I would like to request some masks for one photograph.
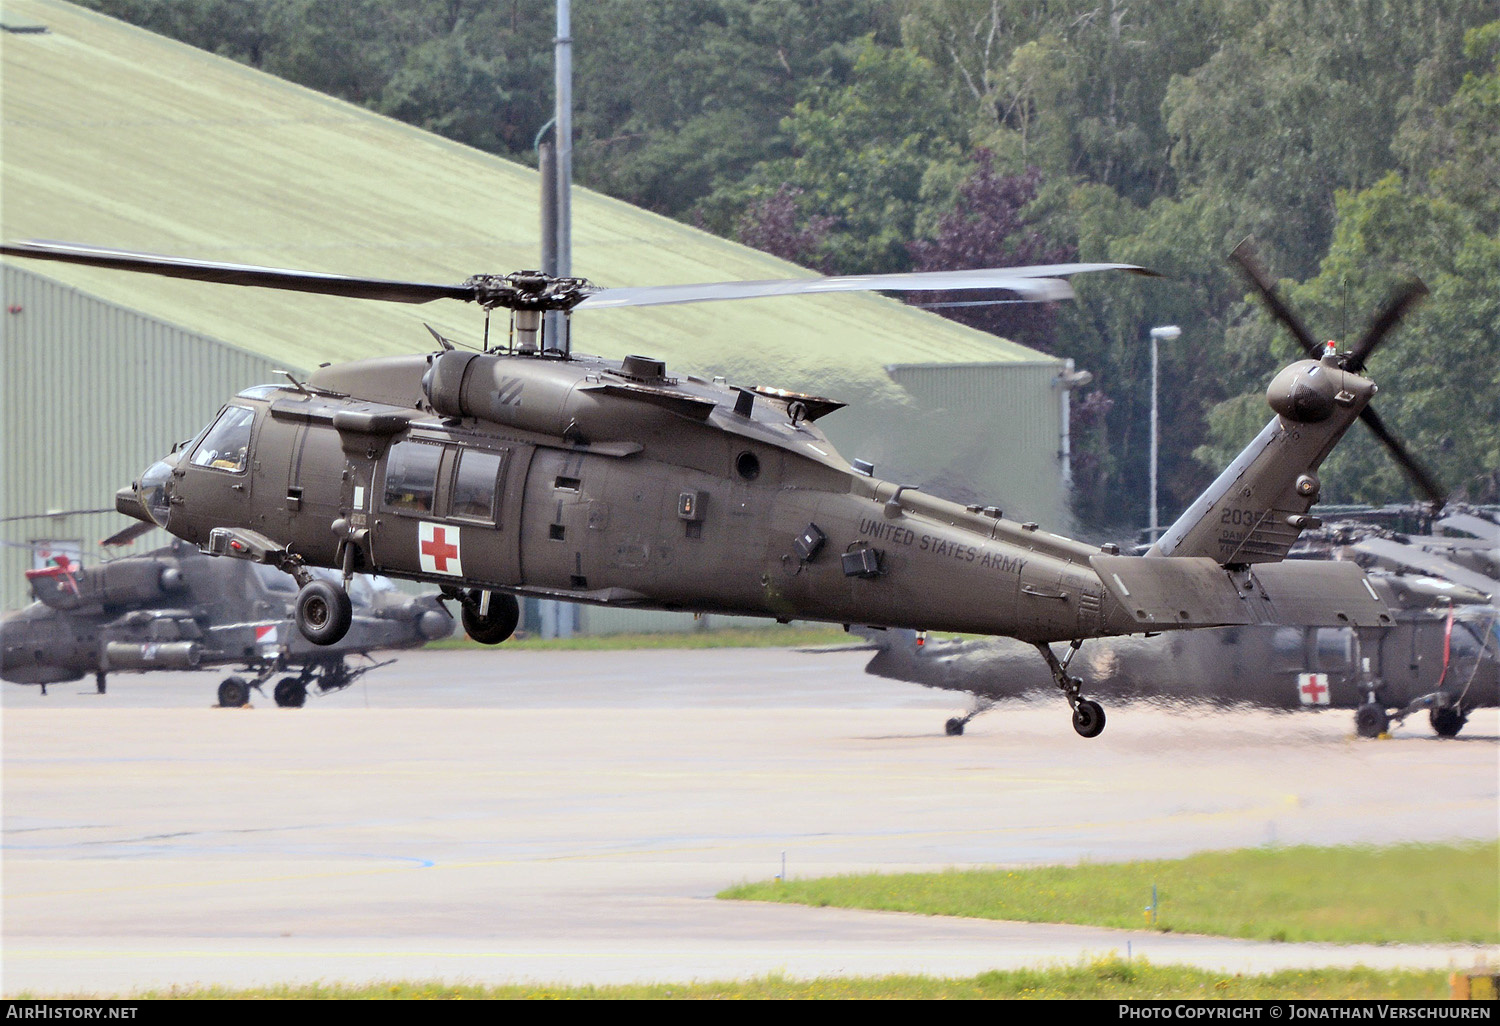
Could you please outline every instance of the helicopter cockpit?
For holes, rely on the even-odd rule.
[[[190,461],[192,465],[239,473],[245,470],[248,460],[248,453],[254,420],[254,410],[232,405],[224,409],[193,452]]]

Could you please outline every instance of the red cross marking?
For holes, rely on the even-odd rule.
[[[1314,675],[1309,677],[1308,681],[1302,685],[1302,691],[1310,699],[1313,704],[1319,704],[1322,696],[1328,689],[1320,681],[1317,676]]]
[[[448,544],[446,540],[445,527],[434,527],[432,541],[423,541],[420,546],[422,554],[433,558],[437,572],[446,572],[449,558],[457,558],[459,554],[459,548],[457,544]]]

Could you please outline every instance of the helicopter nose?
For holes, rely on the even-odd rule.
[[[117,510],[140,519],[151,521],[163,528],[167,527],[170,508],[167,486],[171,480],[173,465],[165,460],[160,460],[149,466],[131,489],[123,489],[117,495]]]

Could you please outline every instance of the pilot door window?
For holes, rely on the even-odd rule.
[[[424,514],[432,514],[436,495],[438,475],[444,448],[439,445],[413,441],[403,441],[392,446],[387,461],[384,494],[384,504],[386,509]]]
[[[196,449],[191,459],[191,465],[233,472],[244,472],[248,462],[248,452],[254,420],[254,411],[248,408],[230,406],[225,408]]]

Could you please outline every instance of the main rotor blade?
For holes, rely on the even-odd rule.
[[[1415,486],[1439,509],[1446,503],[1446,493],[1433,475],[1409,453],[1405,447],[1394,435],[1372,407],[1366,406],[1361,412],[1360,417],[1374,434],[1387,448],[1395,460]]]
[[[477,292],[472,285],[444,285],[354,277],[269,267],[187,259],[76,244],[38,240],[0,245],[0,254],[64,262],[202,281],[357,298],[422,304],[442,297],[474,301]]]
[[[1231,252],[1230,257],[1239,267],[1264,300],[1275,317],[1292,333],[1309,357],[1316,360],[1322,355],[1321,348],[1298,320],[1276,295],[1274,284],[1257,260],[1250,239],[1245,239]]]
[[[1073,298],[1073,289],[1061,276],[1104,270],[1123,270],[1156,277],[1155,272],[1130,264],[1060,264],[1022,267],[786,279],[604,289],[583,299],[574,309],[597,309],[852,291],[953,291],[986,289],[1008,291],[1024,301],[1043,302]]]
[[[1419,280],[1414,279],[1403,284],[1366,330],[1345,359],[1344,366],[1357,374],[1362,372],[1369,357],[1389,332],[1404,315],[1408,309],[1428,294],[1428,288]]]

